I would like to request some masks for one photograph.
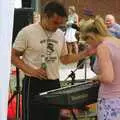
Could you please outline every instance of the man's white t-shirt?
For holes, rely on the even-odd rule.
[[[44,55],[46,59],[47,69],[48,79],[54,79],[52,80],[59,78],[59,73],[60,57],[66,55],[67,53],[67,49],[65,41],[64,34],[60,29],[57,29],[56,32],[50,32],[46,31],[41,27],[39,23],[35,23],[37,24],[32,24],[22,29],[18,34],[15,41],[13,46],[14,48],[15,49],[19,51],[24,51],[23,57],[22,58],[26,64],[31,65],[29,66],[36,68],[34,69],[39,69],[41,66],[41,56]]]

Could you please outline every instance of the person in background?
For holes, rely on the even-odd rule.
[[[77,42],[78,42],[77,38],[75,36],[76,31],[77,33],[78,27],[78,18],[79,18],[77,14],[74,6],[70,6],[68,10],[69,16],[68,14],[68,19],[66,25],[67,23],[67,30],[66,28],[65,38],[67,45],[68,49],[68,53],[71,54],[73,53],[73,49],[75,53],[78,54],[78,46]]]
[[[94,19],[95,15],[95,11],[94,13],[93,9],[89,8],[84,8],[83,11],[84,18],[83,21],[81,20],[79,24],[79,25],[82,26],[82,25],[80,25],[81,23],[82,24],[82,22],[84,23],[85,20],[89,20],[89,21]],[[97,56],[93,55],[89,57],[90,61],[90,65],[92,71],[93,69],[93,65],[96,57]]]
[[[76,14],[75,6],[69,6],[68,10],[69,16],[68,14],[68,19],[67,24],[70,25],[74,24],[78,25],[79,19],[77,12]]]
[[[33,17],[33,23],[40,22],[40,14],[38,12],[34,12]]]
[[[119,55],[120,47],[120,40],[115,37],[112,37],[109,33],[103,19],[99,16],[95,16],[97,17],[93,20],[91,21],[86,21],[82,30],[82,38],[91,48],[96,49],[96,57],[95,62],[93,67],[94,71],[97,75],[97,79],[99,80],[100,84],[99,92],[98,95],[98,99],[97,114],[98,120],[120,120],[120,66],[120,53]]]
[[[107,26],[110,33],[114,36],[118,38],[120,38],[120,25],[117,23],[116,22],[115,17],[111,14],[109,14],[105,16],[105,23]]]
[[[88,8],[84,8],[83,11],[83,19],[85,20],[94,19],[95,15],[94,11],[92,10],[94,9]]]
[[[60,61],[64,64],[68,64],[72,62],[75,62],[87,56],[92,53],[85,51],[81,53],[69,55],[68,53],[66,44],[64,36],[64,32],[59,29],[59,26],[63,25],[66,21],[67,15],[65,8],[59,2],[53,1],[47,3],[42,10],[41,14],[41,18],[40,22],[37,22],[28,26],[24,27],[18,34],[13,45],[12,54],[11,59],[13,64],[18,68],[22,70],[25,74],[25,76],[23,80],[22,99],[23,97],[23,120],[58,120],[59,118],[59,108],[56,108],[51,106],[47,106],[43,104],[36,104],[33,102],[35,98],[35,96],[39,95],[39,93],[59,88],[60,86],[59,75],[59,71]]]

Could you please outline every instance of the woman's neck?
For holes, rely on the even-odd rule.
[[[99,43],[103,41],[105,37],[104,36],[96,35],[95,38],[96,36],[96,41]]]

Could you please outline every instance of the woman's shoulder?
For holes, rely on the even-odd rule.
[[[76,13],[73,14],[74,17],[78,17],[78,14]]]
[[[110,45],[111,44],[117,47],[120,47],[120,39],[117,38],[113,36],[112,38],[111,36],[107,38],[106,39],[104,42],[105,44],[109,44]]]

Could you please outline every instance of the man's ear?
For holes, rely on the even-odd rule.
[[[47,14],[45,13],[41,13],[41,17],[44,18],[48,18]]]
[[[47,14],[45,12],[44,17],[47,18],[48,18]]]

